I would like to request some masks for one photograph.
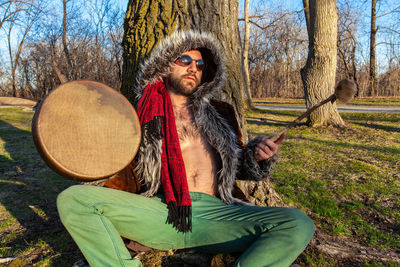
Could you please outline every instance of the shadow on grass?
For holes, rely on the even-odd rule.
[[[355,122],[353,122],[351,123],[356,124],[365,127],[376,129],[378,129],[390,132],[399,132],[400,134],[400,128],[390,126],[386,126],[377,124],[367,123]]]
[[[302,111],[293,111],[277,110],[273,110],[261,109],[255,108],[254,111],[255,112],[263,114],[268,114],[282,116],[297,116],[303,113]]]
[[[398,113],[342,113],[341,116],[345,121],[357,122],[366,121],[377,121],[394,122],[398,122],[400,121],[400,117]]]
[[[17,257],[22,255],[24,251],[34,248],[33,252],[29,252],[29,259],[18,258],[19,263],[24,264],[27,259],[29,264],[37,262],[46,257],[51,257],[61,252],[65,254],[76,254],[77,249],[59,219],[56,207],[56,197],[60,192],[74,183],[63,178],[48,170],[36,151],[30,132],[16,128],[0,119],[0,137],[5,143],[4,147],[9,156],[0,155],[0,170],[2,175],[0,182],[0,202],[11,216],[15,218],[21,226],[14,224],[5,227],[12,228],[8,233],[4,233],[4,225],[0,230],[2,234],[2,251],[5,257]],[[80,256],[78,255],[67,256],[71,260]],[[45,242],[48,247],[41,247],[41,240]],[[51,261],[58,265],[58,259]],[[52,251],[50,256],[48,245]]]
[[[255,117],[247,116],[246,119],[247,124],[251,125],[264,126],[268,124],[268,125],[275,126],[283,126],[287,125],[287,122],[285,121],[276,120],[260,118],[261,117]]]
[[[369,145],[351,144],[346,142],[336,141],[321,140],[313,138],[308,138],[306,137],[302,139],[305,139],[316,143],[323,144],[333,146],[337,146],[343,148],[350,148],[366,150],[373,152],[391,153],[391,154],[395,155],[399,155],[400,153],[400,149],[393,148],[389,147],[381,147],[377,146]]]

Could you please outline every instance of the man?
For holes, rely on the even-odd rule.
[[[182,248],[192,248],[207,252],[243,252],[235,266],[289,266],[304,249],[312,237],[314,229],[312,221],[301,211],[289,208],[259,207],[249,205],[234,196],[234,179],[247,179],[260,180],[268,175],[278,148],[284,136],[274,143],[266,137],[257,137],[244,146],[240,140],[240,134],[232,107],[226,103],[212,99],[212,95],[218,93],[224,82],[224,61],[216,41],[208,34],[191,31],[177,31],[163,40],[141,67],[138,77],[138,91],[140,98],[137,108],[142,130],[142,141],[134,162],[106,183],[109,188],[89,186],[73,186],[61,193],[58,198],[57,203],[61,219],[91,266],[141,266],[140,261],[131,257],[120,236],[128,238],[147,246],[162,250]],[[131,194],[140,188],[141,194]]]

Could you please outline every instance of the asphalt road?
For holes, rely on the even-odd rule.
[[[339,106],[338,109],[339,112],[355,112],[374,113],[400,113],[400,107],[379,107],[359,106]],[[299,106],[279,105],[256,105],[256,107],[261,109],[280,110],[293,110],[304,111],[307,109],[303,106]]]
[[[380,107],[358,106],[352,106],[340,107],[339,105],[338,110],[340,112],[350,112],[371,113],[400,113],[400,107]],[[299,106],[277,105],[256,105],[257,108],[269,110],[293,110],[304,111],[307,109],[303,106]],[[31,107],[16,105],[10,106],[12,105],[0,105],[0,108],[21,107],[25,108],[27,110],[32,110],[32,108]]]

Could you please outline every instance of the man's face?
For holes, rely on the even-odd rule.
[[[172,63],[170,76],[169,74],[168,79],[168,84],[175,93],[181,94],[186,96],[190,96],[197,88],[200,84],[202,75],[202,71],[196,65],[197,60],[202,60],[202,54],[197,50],[191,50],[183,53],[181,56],[186,55],[192,58],[192,62],[187,66],[180,64]]]

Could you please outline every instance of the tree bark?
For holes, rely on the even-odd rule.
[[[325,99],[334,93],[335,78],[336,72],[337,48],[337,23],[336,0],[303,0],[304,6],[309,8],[305,10],[309,42],[309,48],[307,61],[305,66],[301,71],[301,73],[304,89],[305,98],[307,109],[314,105]],[[308,123],[313,127],[333,125],[340,127],[344,126],[344,122],[339,114],[337,110],[336,103],[327,103],[309,115]]]
[[[123,68],[121,92],[133,103],[136,96],[133,90],[136,82],[135,79],[140,63],[152,50],[162,38],[177,29],[194,29],[214,33],[215,38],[218,39],[227,59],[227,82],[223,89],[219,98],[230,103],[235,107],[237,114],[236,114],[245,139],[248,137],[244,128],[243,105],[243,82],[241,73],[240,46],[238,30],[238,2],[229,0],[211,1],[188,0],[184,1],[162,0],[130,0],[127,7],[124,24],[124,34],[122,43],[123,47]]]
[[[376,6],[377,0],[372,0],[371,3],[371,22],[370,43],[370,64],[369,75],[370,91],[370,95],[372,96],[376,96],[377,94],[377,87],[376,70],[375,51],[376,45],[375,43],[377,30],[376,25]]]

